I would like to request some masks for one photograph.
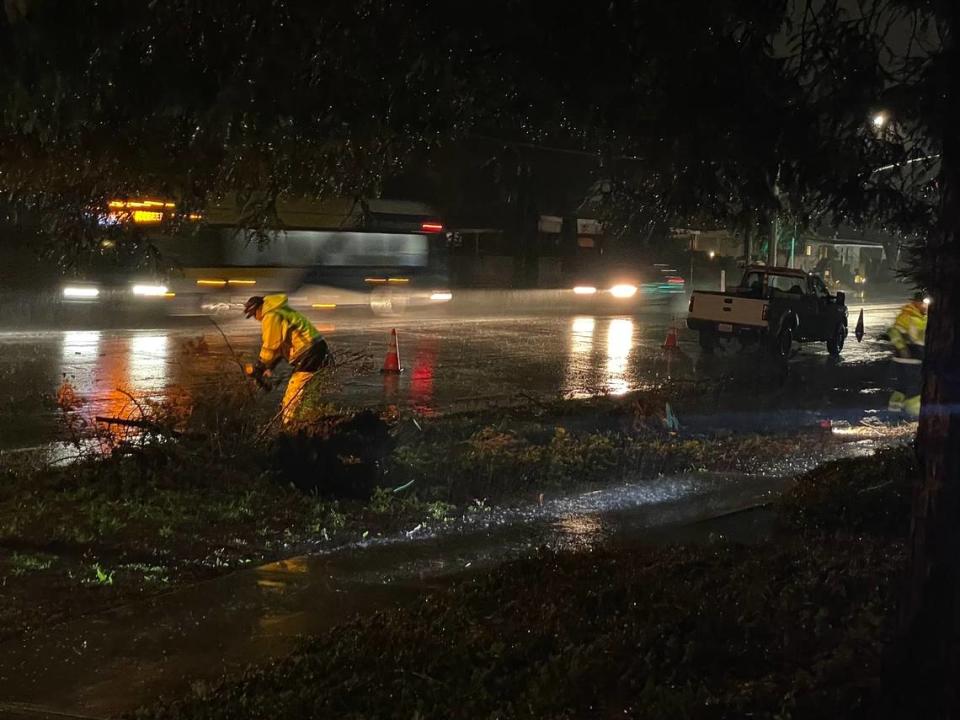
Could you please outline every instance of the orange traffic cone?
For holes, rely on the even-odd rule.
[[[383,367],[380,373],[387,374],[400,374],[403,370],[400,363],[398,339],[396,330],[392,328],[391,335],[391,343],[385,358]]]
[[[678,339],[677,328],[672,325],[668,332],[665,340],[662,346],[663,349],[670,350],[678,350]]]

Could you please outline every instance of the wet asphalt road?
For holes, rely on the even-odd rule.
[[[314,635],[353,615],[409,602],[463,572],[489,567],[540,546],[579,549],[603,542],[640,544],[711,539],[716,533],[753,538],[765,531],[750,524],[719,528],[690,524],[761,503],[778,494],[791,474],[829,458],[818,452],[815,457],[787,457],[782,468],[771,467],[756,475],[689,474],[675,477],[645,478],[577,496],[550,499],[541,506],[498,509],[435,534],[415,527],[404,533],[246,570],[61,625],[6,643],[0,653],[0,717],[106,717],[129,711],[164,694],[180,695],[195,681],[287,655],[303,635]],[[392,403],[422,415],[503,402],[622,393],[642,388],[701,387],[714,398],[681,416],[683,426],[754,432],[814,425],[823,418],[881,422],[889,388],[886,345],[875,338],[891,324],[898,305],[874,304],[865,307],[866,337],[860,345],[851,338],[839,362],[829,357],[822,344],[796,348],[785,369],[761,355],[726,352],[703,358],[692,332],[680,330],[680,353],[666,353],[660,348],[674,317],[661,307],[628,314],[475,314],[468,317],[409,318],[399,321],[324,316],[317,321],[340,357],[368,357],[342,369],[330,396],[335,402],[359,406]],[[65,375],[86,401],[81,411],[89,415],[129,413],[132,401],[203,392],[221,377],[241,379],[225,343],[250,354],[257,349],[257,325],[237,320],[222,326],[228,341],[206,320],[159,327],[0,333],[0,449],[40,445],[56,437],[55,411],[42,397],[53,394]],[[392,326],[398,328],[405,374],[384,379],[378,371]],[[860,456],[875,447],[873,441],[852,441],[841,452]],[[263,397],[265,408],[280,402],[277,392]]]
[[[828,356],[823,343],[795,346],[786,375],[763,355],[729,349],[712,358],[701,356],[695,334],[683,328],[683,317],[659,306],[628,314],[595,314],[566,311],[548,314],[499,313],[393,319],[316,314],[314,319],[336,353],[349,361],[338,370],[328,398],[337,405],[354,407],[393,404],[425,416],[454,410],[543,399],[588,397],[702,381],[726,388],[713,409],[731,429],[763,429],[770,421],[769,412],[781,418],[793,411],[807,413],[838,408],[853,416],[883,407],[889,388],[886,345],[875,338],[893,322],[897,304],[865,304],[866,337],[860,345],[850,336],[839,363]],[[258,325],[250,320],[219,321],[219,331],[210,320],[197,318],[163,323],[155,327],[26,331],[0,330],[0,451],[37,446],[58,438],[57,389],[65,379],[84,401],[79,411],[86,416],[138,416],[135,401],[167,399],[185,393],[192,396],[222,382],[243,382],[233,352],[251,360],[258,347]],[[379,373],[392,328],[398,329],[403,375],[387,378]],[[665,353],[660,347],[674,322],[679,326],[680,353]],[[264,408],[279,404],[279,390],[263,396]],[[861,307],[851,303],[851,326]]]

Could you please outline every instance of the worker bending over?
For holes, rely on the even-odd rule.
[[[255,317],[261,324],[262,342],[257,363],[245,367],[247,374],[259,380],[270,375],[274,367],[284,358],[293,369],[282,402],[282,416],[284,424],[288,424],[294,420],[308,384],[318,370],[331,364],[333,359],[325,340],[308,318],[290,307],[284,293],[264,296],[253,296],[245,303],[244,310],[245,318]]]

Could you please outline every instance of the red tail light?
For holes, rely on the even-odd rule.
[[[438,222],[423,222],[421,225],[421,230],[425,232],[442,232],[444,228],[443,224]]]

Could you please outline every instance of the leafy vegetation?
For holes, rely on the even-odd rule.
[[[781,516],[789,526],[814,532],[844,529],[856,532],[863,531],[895,537],[906,537],[909,530],[911,488],[920,470],[913,448],[901,446],[880,451],[868,460],[862,458],[842,460],[822,466],[804,476],[785,494],[780,504]]]
[[[136,426],[105,426],[83,418],[81,401],[67,384],[58,395],[66,432],[79,458],[70,464],[52,465],[24,456],[0,469],[0,578],[5,590],[0,601],[0,627],[7,633],[254,563],[359,539],[364,533],[389,534],[419,527],[437,529],[495,505],[536,503],[545,495],[571,493],[600,485],[656,477],[662,473],[697,470],[756,471],[778,464],[790,453],[823,454],[822,435],[792,436],[689,437],[666,430],[662,398],[647,394],[471,413],[413,423],[384,420],[369,412],[328,417],[293,435],[265,431],[246,388],[226,384],[195,400],[154,405],[144,403],[131,414]]]
[[[591,552],[542,552],[484,575],[466,578],[447,592],[428,596],[410,608],[360,619],[305,644],[293,657],[212,686],[198,687],[183,701],[139,711],[138,719],[213,720],[217,718],[274,717],[415,718],[438,717],[564,718],[625,716],[651,718],[773,718],[873,717],[878,709],[881,660],[894,628],[895,588],[904,561],[902,524],[891,523],[889,509],[869,498],[861,507],[836,508],[838,499],[862,497],[879,480],[889,480],[887,498],[902,505],[910,495],[904,479],[912,464],[910,450],[895,450],[864,460],[834,462],[799,479],[779,510],[784,526],[775,538],[749,546],[720,543],[654,550],[602,548]]]

